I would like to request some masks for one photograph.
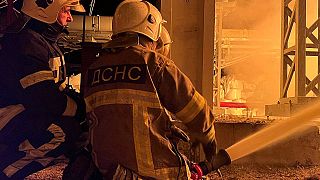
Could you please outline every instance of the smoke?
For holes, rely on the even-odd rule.
[[[224,28],[230,28],[248,30],[247,41],[243,41],[243,46],[249,47],[242,50],[231,49],[229,59],[236,59],[238,55],[243,57],[240,62],[226,68],[225,71],[230,74],[233,74],[236,79],[244,82],[244,86],[242,92],[242,97],[246,100],[249,107],[258,109],[258,115],[264,115],[264,105],[269,104],[275,104],[279,98],[280,90],[279,91],[280,77],[280,51],[281,29],[281,1],[249,0],[238,0],[235,9],[225,17],[223,23]]]

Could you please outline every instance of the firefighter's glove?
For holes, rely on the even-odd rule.
[[[85,102],[80,93],[76,92],[72,87],[66,87],[63,92],[69,97],[73,99],[76,103],[77,104],[77,108],[76,113],[74,117],[80,124],[83,130],[87,128],[86,113],[86,107]]]
[[[214,158],[217,153],[216,141],[214,137],[214,136],[209,135],[211,136],[205,135],[204,137],[203,133],[195,132],[191,132],[190,134],[191,140],[190,140],[192,143],[192,147],[195,147],[199,145],[199,143],[202,147],[205,154],[206,160],[209,162],[211,162],[213,158]]]

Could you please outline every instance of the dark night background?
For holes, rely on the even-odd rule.
[[[93,13],[92,15],[109,16],[113,16],[114,13],[116,8],[123,0],[95,0],[94,8]],[[87,16],[89,13],[90,5],[92,1],[93,0],[80,0],[81,4],[85,6]],[[16,0],[14,4],[15,8],[18,10],[20,10],[22,6],[23,0]],[[146,0],[156,6],[159,10],[160,8],[160,0]],[[5,8],[1,10],[4,11],[7,9]]]
[[[108,16],[113,16],[113,15],[118,4],[119,4],[124,0],[95,0],[94,10],[93,11],[93,15]],[[89,10],[91,2],[91,0],[80,0],[81,4],[83,4],[86,10],[86,13],[89,14]],[[158,8],[160,7],[160,0],[147,0],[154,5]]]

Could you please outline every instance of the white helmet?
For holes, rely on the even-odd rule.
[[[134,32],[145,35],[154,41],[157,41],[160,35],[161,31],[162,23],[165,22],[162,17],[160,12],[153,5],[146,1],[142,0],[126,0],[121,3],[117,6],[113,19],[112,24],[113,36],[123,32]]]
[[[24,0],[23,5],[21,11],[27,15],[33,18],[38,20],[49,24],[53,23],[57,20],[57,16],[62,7],[66,6],[70,6],[72,10],[75,10],[81,12],[85,12],[83,7],[80,3],[79,0]]]

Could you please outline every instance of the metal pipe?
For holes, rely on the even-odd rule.
[[[86,42],[85,41],[86,29],[86,15],[84,12],[83,16],[82,31],[82,43]]]

